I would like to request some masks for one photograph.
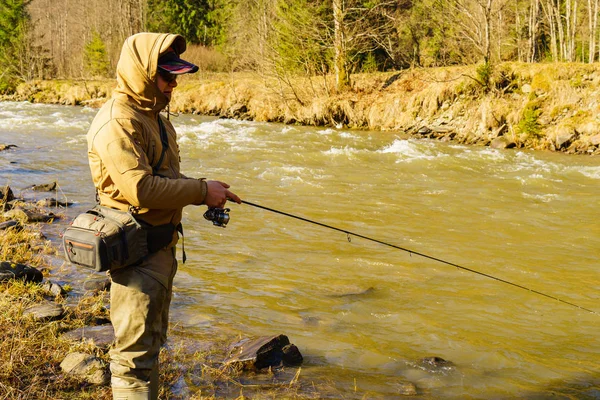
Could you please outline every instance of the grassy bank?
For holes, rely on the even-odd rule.
[[[600,128],[598,96],[600,92],[600,72],[597,65],[569,63],[539,64],[507,63],[495,66],[489,75],[482,74],[479,66],[469,66],[406,70],[398,72],[353,75],[352,89],[336,94],[331,76],[307,78],[280,76],[264,76],[248,73],[212,74],[203,72],[181,78],[171,105],[171,111],[292,124],[346,127],[356,129],[402,131],[415,136],[487,146],[526,148],[584,154],[600,153]],[[64,104],[100,106],[115,86],[114,80],[100,81],[43,81],[23,83],[16,92],[3,98],[10,100]]]
[[[63,285],[64,293],[59,294],[49,291],[45,284],[52,281],[63,281],[60,268],[53,267],[52,260],[62,258],[58,251],[41,233],[43,225],[22,221],[19,225],[0,231],[0,261],[10,261],[36,268],[44,274],[42,283],[25,283],[19,279],[0,282],[0,323],[3,333],[0,342],[0,398],[8,400],[41,399],[51,400],[68,399],[85,399],[108,400],[113,398],[108,385],[91,383],[84,377],[67,373],[60,366],[67,355],[74,352],[89,354],[101,360],[108,371],[109,356],[106,348],[97,346],[89,341],[68,339],[63,334],[82,327],[103,324],[110,318],[107,290],[100,289],[77,295],[71,289],[69,283]],[[160,399],[188,399],[193,400],[223,398],[240,399],[271,399],[278,398],[295,399],[318,398],[329,389],[325,386],[304,381],[301,376],[301,369],[286,369],[258,374],[250,374],[222,364],[228,350],[228,345],[241,338],[225,334],[208,333],[203,337],[191,337],[174,326],[170,332],[169,346],[161,349]],[[27,313],[28,308],[44,303],[60,304],[65,310],[64,316],[56,320],[41,320]],[[0,210],[6,210],[6,203],[0,202]],[[7,219],[0,212],[0,224]]]

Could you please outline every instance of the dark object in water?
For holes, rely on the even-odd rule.
[[[0,144],[0,151],[8,150],[12,148],[16,148],[18,147],[17,145],[9,144]]]
[[[261,337],[253,340],[245,339],[235,344],[230,354],[223,363],[228,364],[238,364],[244,369],[261,369],[270,367],[293,366],[298,366],[303,362],[303,358],[297,347],[289,342],[288,336],[282,335],[277,336]]]
[[[423,358],[414,363],[414,367],[426,371],[430,373],[446,375],[455,371],[456,367],[454,363],[446,360],[440,357],[433,356]]]

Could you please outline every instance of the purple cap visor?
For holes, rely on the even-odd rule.
[[[181,59],[178,56],[174,51],[170,51],[159,57],[158,63],[158,68],[164,72],[170,73],[175,75],[189,73],[194,73],[198,71],[199,67],[191,63]]]

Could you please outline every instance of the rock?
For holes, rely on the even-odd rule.
[[[0,144],[0,151],[9,150],[7,149],[16,148],[18,147],[17,145],[9,144],[8,145],[4,144]]]
[[[419,134],[423,135],[427,135],[431,133],[432,131],[429,127],[425,126],[419,128],[417,132]]]
[[[36,204],[41,207],[63,207],[65,208],[70,206],[74,203],[68,201],[64,202],[57,200],[53,198],[48,198],[38,201]]]
[[[52,191],[56,190],[57,184],[57,182],[52,182],[52,183],[36,185],[32,185],[31,188],[32,190],[37,191]]]
[[[65,333],[61,337],[74,341],[80,341],[93,342],[95,346],[104,349],[108,349],[115,339],[113,326],[109,324],[105,325],[95,326],[88,326],[76,329]]]
[[[227,365],[234,364],[244,369],[256,369],[258,370],[269,367],[296,366],[302,364],[303,358],[299,351],[295,345],[290,344],[288,337],[284,335],[261,337],[253,340],[245,339],[233,345],[229,355],[224,362]]]
[[[17,220],[31,223],[32,222],[49,222],[54,220],[58,218],[54,213],[43,214],[18,208],[16,208],[11,210],[4,213],[4,217],[7,218],[17,219]]]
[[[2,186],[4,187],[0,187],[0,202],[6,203],[10,201],[15,200],[14,194],[9,186]]]
[[[498,149],[504,149],[513,148],[517,145],[512,141],[508,140],[506,137],[502,136],[495,138],[491,141],[489,145],[491,148]]]
[[[426,371],[431,373],[442,374],[446,375],[455,371],[456,369],[455,365],[450,361],[445,360],[440,357],[435,356],[433,357],[426,357],[419,360],[413,365],[418,368]]]
[[[0,223],[0,230],[6,230],[12,228],[17,231],[19,231],[23,229],[22,225],[19,221],[15,220],[9,220],[4,222]]]
[[[398,382],[397,387],[398,394],[406,396],[412,396],[417,395],[417,389],[416,387],[413,383],[406,381],[402,382]]]
[[[590,138],[590,141],[592,145],[596,146],[600,145],[600,134],[596,134]]]
[[[556,133],[555,140],[555,144],[557,149],[567,148],[576,137],[577,135],[574,129],[569,127],[560,127]]]
[[[52,321],[61,319],[64,315],[65,311],[61,305],[51,302],[46,302],[29,307],[24,311],[24,315],[31,315],[35,319],[39,321]]]
[[[83,288],[87,291],[99,291],[106,290],[110,289],[111,284],[111,280],[108,278],[91,278],[86,280],[83,284]]]
[[[35,268],[23,264],[15,263],[7,261],[2,261],[0,264],[0,282],[7,281],[13,279],[22,279],[26,282],[42,282],[43,278],[43,274]]]
[[[91,384],[98,385],[107,385],[110,379],[110,375],[104,363],[99,359],[91,355],[83,353],[75,352],[67,355],[60,365],[60,366],[65,373],[76,376],[83,379]]]
[[[63,288],[61,285],[54,283],[50,281],[46,281],[42,287],[43,287],[43,289],[49,293],[54,296],[64,296],[68,293]]]
[[[529,84],[524,84],[521,88],[522,93],[528,94],[526,93],[531,93],[532,89],[531,85]]]

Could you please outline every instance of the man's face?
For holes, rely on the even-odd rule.
[[[171,101],[172,90],[177,86],[177,80],[176,82],[177,75],[172,74],[160,71],[158,72],[157,79],[157,85],[160,91]]]

